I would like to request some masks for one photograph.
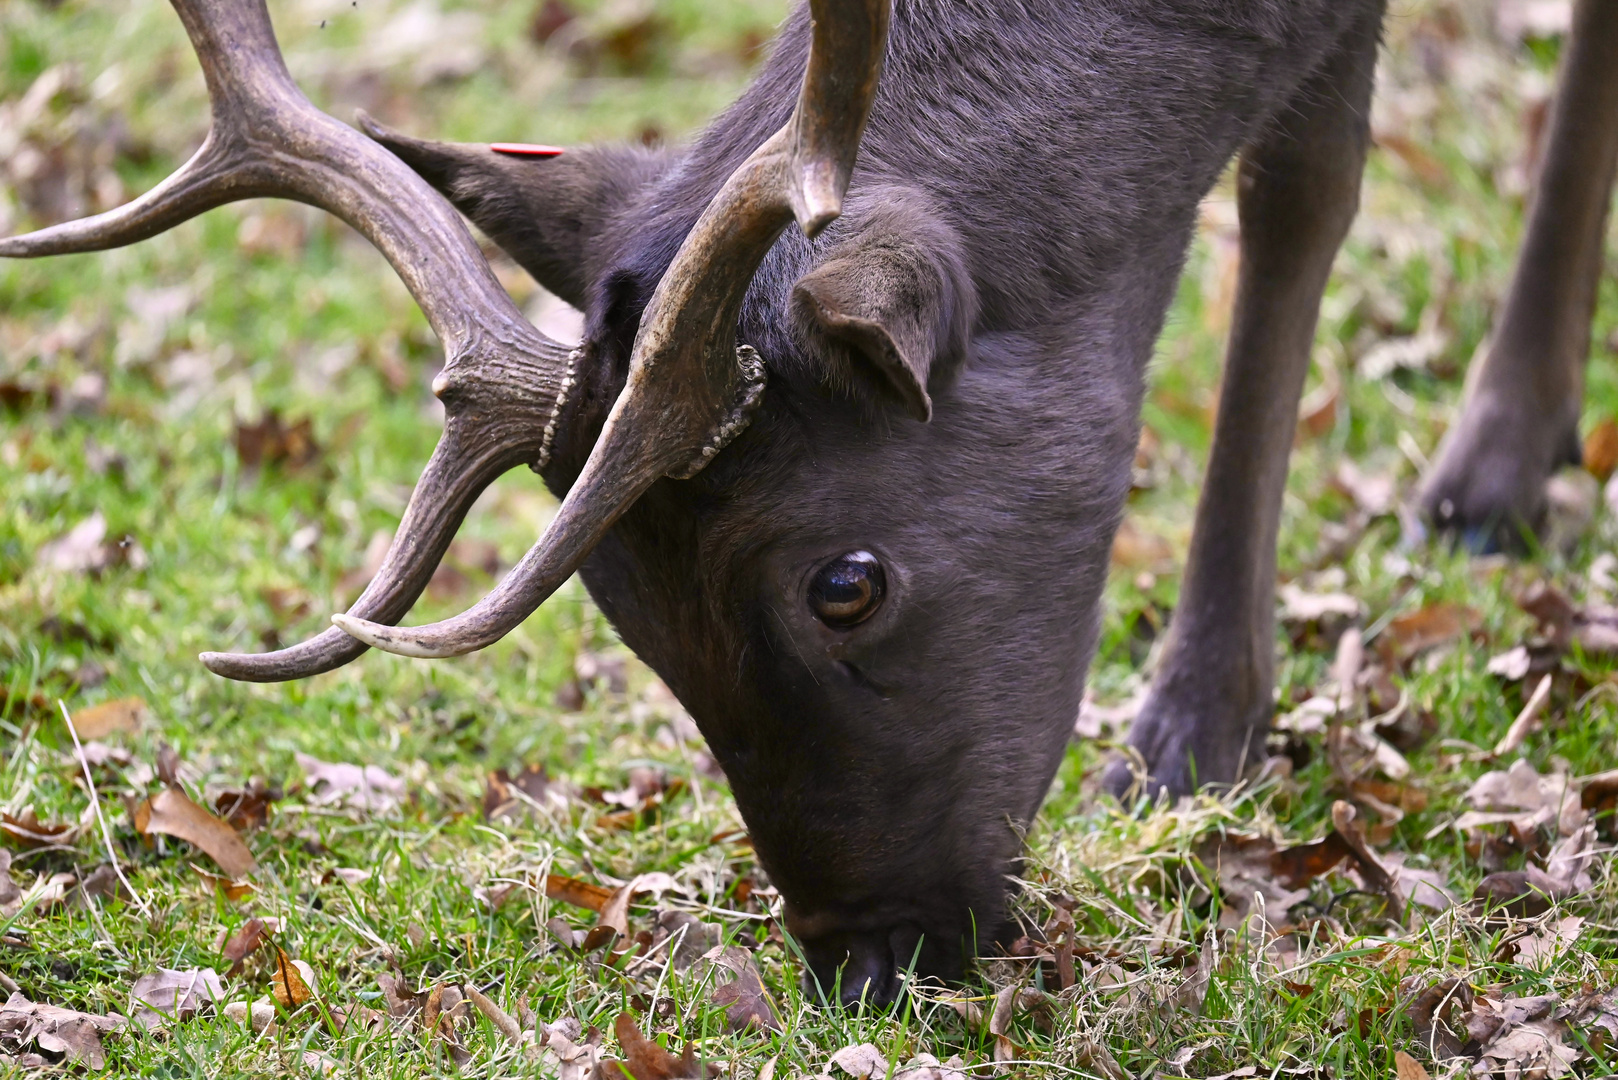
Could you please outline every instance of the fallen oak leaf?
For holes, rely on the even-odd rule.
[[[527,806],[543,805],[548,795],[550,782],[545,767],[541,764],[530,764],[514,777],[503,768],[488,774],[482,802],[483,813],[485,820],[498,820],[517,816]]]
[[[226,943],[221,952],[224,959],[230,962],[231,966],[226,971],[226,978],[234,978],[245,965],[246,958],[254,952],[269,939],[268,929],[263,918],[253,917],[248,920]]]
[[[614,892],[606,903],[599,910],[599,925],[612,928],[622,938],[629,938],[628,910],[631,903],[636,896],[648,893],[658,893],[678,888],[676,881],[666,872],[653,872],[637,876]]]
[[[1430,1075],[1424,1066],[1414,1058],[1403,1051],[1395,1051],[1395,1069],[1397,1080],[1430,1080]]]
[[[159,1026],[166,1020],[184,1021],[199,1012],[205,1005],[222,1001],[225,995],[220,979],[212,968],[177,970],[158,967],[156,972],[140,976],[130,988],[134,1019],[149,1030]]]
[[[23,848],[38,848],[70,845],[80,836],[81,828],[76,824],[41,821],[31,805],[16,814],[0,813],[0,832]]]
[[[255,885],[246,881],[236,881],[227,876],[215,874],[194,863],[189,863],[192,869],[204,883],[210,885],[222,896],[229,901],[238,902],[254,894],[257,890]]]
[[[110,735],[120,733],[133,733],[138,731],[149,710],[144,698],[130,697],[104,702],[72,713],[73,725],[81,740],[86,742],[102,740]]]
[[[1480,915],[1498,911],[1515,918],[1534,918],[1547,912],[1556,904],[1571,898],[1573,893],[1567,886],[1554,880],[1538,868],[1530,867],[1520,871],[1504,871],[1488,875],[1480,881],[1474,893],[1474,908]]]
[[[602,1061],[601,1036],[599,1029],[592,1027],[585,1040],[579,1043],[579,1026],[576,1020],[569,1018],[552,1024],[538,1025],[543,1029],[546,1052],[557,1059],[557,1080],[598,1080],[606,1070],[606,1063]]]
[[[1472,784],[1463,797],[1474,808],[1456,820],[1453,827],[1463,832],[1489,825],[1505,823],[1524,833],[1532,832],[1544,825],[1554,824],[1559,835],[1573,835],[1583,828],[1588,818],[1571,778],[1562,772],[1541,776],[1526,759],[1519,758],[1506,770],[1487,773]]]
[[[122,1031],[129,1022],[119,1014],[100,1016],[52,1005],[32,1002],[19,992],[15,992],[0,1007],[0,1046],[16,1047],[17,1051],[35,1043],[46,1052],[65,1055],[68,1060],[98,1071],[105,1067],[105,1053],[101,1041],[102,1034]]]
[[[284,797],[280,788],[270,786],[262,779],[254,776],[244,788],[227,788],[215,791],[212,796],[215,809],[219,816],[240,833],[267,825],[270,805]]]
[[[1472,1045],[1469,1031],[1463,1018],[1470,1016],[1473,1005],[1472,991],[1463,979],[1452,977],[1416,992],[1408,1007],[1417,1041],[1434,1060],[1446,1060],[1463,1056]]]
[[[625,1056],[625,1061],[603,1062],[603,1073],[608,1077],[620,1076],[633,1080],[706,1080],[719,1074],[719,1067],[713,1064],[699,1065],[693,1045],[688,1041],[681,1056],[675,1056],[656,1042],[641,1033],[630,1013],[620,1013],[614,1023],[614,1033]]]
[[[718,986],[710,996],[711,1002],[726,1009],[727,1027],[731,1033],[740,1033],[751,1028],[780,1032],[780,1025],[752,954],[740,946],[717,947],[703,957],[716,967],[729,971],[735,976],[733,981]]]
[[[257,870],[256,860],[234,829],[194,801],[179,788],[168,787],[138,805],[134,814],[135,829],[144,837],[160,834],[176,837],[202,850],[233,879],[244,878]]]
[[[989,1033],[994,1037],[993,1059],[997,1062],[1004,1062],[1016,1060],[1017,1048],[1010,1038],[1010,1028],[1018,987],[1013,984],[998,990],[988,1026]]]
[[[869,1078],[881,1076],[885,1077],[889,1070],[889,1063],[873,1043],[862,1043],[845,1046],[832,1055],[831,1063],[837,1066],[856,1080],[865,1080]]]
[[[1386,657],[1391,667],[1424,652],[1459,638],[1479,621],[1479,613],[1472,608],[1457,604],[1437,603],[1391,619],[1378,640],[1379,647],[1384,647],[1392,654]]]
[[[179,754],[169,743],[165,742],[160,745],[155,762],[155,774],[167,787],[178,787],[181,783],[180,771],[182,764]]]
[[[281,947],[272,942],[275,952],[275,966],[272,978],[272,995],[279,1006],[286,1011],[295,1011],[316,998],[310,984],[316,979],[313,970],[306,962],[292,959]]]
[[[422,1010],[425,999],[423,994],[410,990],[402,977],[397,977],[386,972],[380,972],[376,978],[388,1008],[388,1014],[395,1019],[407,1019],[414,1016]]]
[[[306,775],[308,801],[314,805],[341,805],[360,811],[384,812],[397,808],[407,792],[405,781],[392,775],[378,766],[327,762],[299,752],[294,757]]]
[[[1551,1080],[1568,1074],[1581,1055],[1579,1048],[1567,1044],[1568,1027],[1553,1015],[1562,1002],[1555,994],[1526,998],[1508,998],[1500,1003],[1500,1023],[1495,1034],[1479,1053],[1480,1060],[1474,1071],[1477,1075],[1500,1074],[1522,1077],[1540,1076]]]
[[[551,874],[546,877],[545,892],[548,899],[557,900],[600,913],[614,895],[614,890],[606,887],[574,878]]]
[[[1390,917],[1396,922],[1403,924],[1405,911],[1404,896],[1391,872],[1370,847],[1365,837],[1363,828],[1357,819],[1357,811],[1351,803],[1339,799],[1332,806],[1333,827],[1353,851],[1360,873],[1367,885],[1384,896],[1388,905]]]

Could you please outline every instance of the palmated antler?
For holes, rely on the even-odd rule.
[[[794,219],[811,238],[838,216],[877,84],[886,44],[890,0],[809,0],[815,27],[807,69],[797,105],[789,121],[729,176],[685,240],[644,312],[632,353],[628,379],[582,471],[547,530],[508,576],[472,609],[448,621],[421,627],[393,627],[350,614],[332,617],[343,630],[380,649],[417,657],[450,657],[488,646],[517,626],[573,573],[614,522],[659,478],[693,476],[745,426],[763,391],[763,366],[751,349],[735,343],[744,294],[769,248]]]
[[[315,108],[299,91],[285,68],[263,0],[173,0],[200,59],[212,103],[212,127],[202,147],[184,167],[144,196],[112,212],[0,241],[0,256],[29,257],[106,249],[143,240],[222,203],[271,195],[309,203],[335,214],[366,236],[392,263],[444,345],[448,362],[433,387],[446,406],[445,431],[418,484],[381,569],[349,613],[383,623],[401,619],[421,593],[473,501],[497,476],[520,463],[542,467],[571,375],[568,349],[536,332],[509,300],[455,210],[402,162],[380,146]],[[347,663],[365,650],[365,644],[333,628],[293,648],[257,655],[206,653],[201,659],[215,673],[240,680],[275,681],[312,675]]]

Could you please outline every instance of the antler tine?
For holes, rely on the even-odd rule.
[[[27,257],[103,249],[139,241],[223,203],[251,197],[286,197],[320,207],[340,217],[370,239],[394,267],[445,346],[447,364],[433,386],[446,405],[446,429],[376,579],[351,609],[356,616],[390,622],[402,617],[419,595],[474,498],[501,472],[523,462],[541,469],[569,377],[569,350],[538,333],[516,310],[453,208],[393,154],[315,108],[296,87],[286,69],[263,0],[172,0],[197,52],[209,90],[213,123],[202,149],[179,171],[140,199],[107,214],[0,241],[0,255]],[[204,654],[209,669],[235,679],[270,681],[314,674],[348,662],[366,646],[332,629],[301,645],[265,655]]]
[[[584,468],[546,532],[501,583],[472,609],[446,622],[415,628],[390,627],[350,615],[332,616],[338,627],[364,642],[392,652],[425,657],[457,655],[487,646],[509,632],[570,576],[613,523],[660,477],[692,477],[746,426],[762,395],[764,368],[750,348],[735,343],[744,294],[765,255],[791,220],[812,237],[838,216],[878,81],[887,37],[890,0],[811,0],[813,39],[803,86],[791,119],[730,175],[687,237],[654,294],[637,334],[626,384]]]

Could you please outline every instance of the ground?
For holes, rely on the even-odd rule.
[[[345,227],[285,203],[230,206],[132,249],[0,268],[0,984],[15,993],[0,1022],[0,1070],[98,1054],[84,1028],[56,1029],[26,1003],[132,1017],[141,998],[173,1013],[99,1037],[110,1072],[164,1075],[584,1075],[596,1056],[627,1057],[640,1080],[679,1072],[617,1025],[619,1018],[744,1080],[921,1068],[1034,1075],[1418,1077],[1474,1067],[1516,1075],[1608,1075],[1617,1063],[1618,896],[1611,842],[1616,763],[1613,519],[1599,488],[1618,455],[1618,274],[1604,276],[1584,423],[1588,471],[1559,478],[1557,533],[1528,560],[1466,559],[1427,543],[1403,509],[1448,420],[1509,276],[1566,5],[1412,1],[1391,16],[1364,207],[1326,302],[1282,529],[1279,732],[1263,773],[1234,795],[1122,810],[1094,787],[1171,611],[1214,400],[1234,269],[1233,204],[1226,189],[1212,197],[1155,366],[1131,518],[1117,546],[1094,697],[1029,843],[1021,910],[1032,936],[960,988],[920,990],[896,1013],[830,1010],[807,998],[730,795],[678,705],[623,648],[575,582],[496,647],[447,663],[376,656],[308,682],[254,687],[213,678],[194,659],[203,649],[260,649],[315,633],[366,581],[367,548],[392,529],[439,425],[428,391],[438,347],[385,264]],[[361,106],[403,130],[469,140],[680,139],[735,95],[784,9],[774,0],[542,3],[292,0],[271,5],[295,76],[340,117]],[[207,107],[174,12],[161,3],[12,0],[0,6],[0,235],[114,205],[154,184],[201,140]],[[479,502],[417,621],[462,608],[527,547],[555,505],[530,473],[512,473]],[[668,969],[673,942],[579,940],[600,921],[640,936],[678,909],[752,951]],[[569,317],[507,264],[500,277],[536,319],[564,334]],[[733,969],[761,972],[769,1027],[728,1006]],[[1544,901],[1488,910],[1475,891],[1509,901],[1534,874]],[[247,783],[256,776],[281,796],[266,806]],[[492,1008],[453,1006],[476,988]]]

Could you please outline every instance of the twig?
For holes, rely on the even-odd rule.
[[[3,972],[0,972],[0,989],[4,989],[9,994],[17,994],[22,993],[21,987]]]
[[[87,784],[97,820],[100,826],[109,859],[116,875],[144,915],[151,918],[151,910],[124,874],[116,854],[109,828],[102,811],[97,790],[94,784],[88,761],[84,754],[78,734],[63,700],[59,698],[58,705],[75,747],[75,754],[79,761]]]
[[[1531,728],[1543,710],[1551,692],[1552,674],[1546,674],[1542,679],[1521,711],[1504,736],[1491,752],[1496,759],[1514,752],[1525,740]]]

